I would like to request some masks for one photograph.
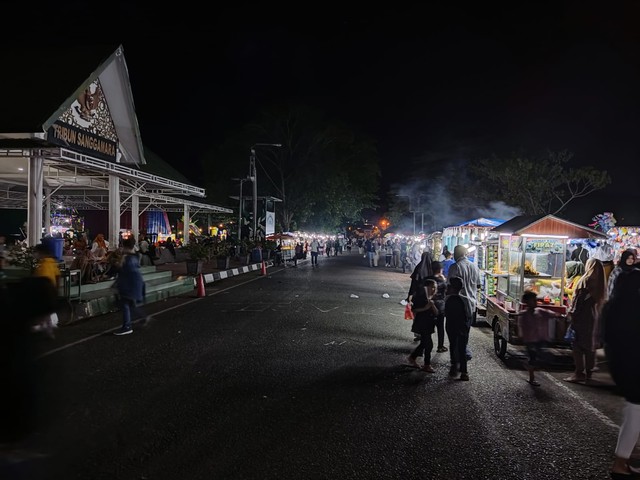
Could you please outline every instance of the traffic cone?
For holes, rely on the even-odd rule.
[[[264,260],[263,259],[261,266],[261,271],[260,275],[264,276],[267,275],[266,264]]]
[[[205,297],[206,295],[205,290],[205,286],[203,276],[202,274],[199,274],[197,278],[197,297]]]

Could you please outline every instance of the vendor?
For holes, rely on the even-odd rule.
[[[565,293],[569,298],[571,300],[574,292],[579,280],[584,274],[584,264],[580,261],[568,261],[565,268],[566,272],[565,289]]]

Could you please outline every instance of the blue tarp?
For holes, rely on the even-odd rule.
[[[471,220],[465,221],[451,226],[456,227],[465,226],[490,227],[495,227],[500,225],[505,222],[505,220],[496,218],[479,218]]]

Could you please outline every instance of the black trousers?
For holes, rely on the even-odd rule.
[[[452,366],[458,366],[460,373],[467,373],[467,355],[466,351],[469,338],[469,331],[467,330],[466,334],[461,334],[456,331],[452,331],[451,329],[447,329],[447,334],[449,341],[449,348],[451,363]]]

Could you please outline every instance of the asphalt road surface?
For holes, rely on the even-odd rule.
[[[41,418],[30,457],[5,460],[2,472],[7,478],[172,480],[193,479],[608,479],[623,401],[611,388],[590,388],[561,381],[569,369],[551,361],[547,370],[538,374],[542,387],[531,387],[517,351],[506,362],[495,357],[490,328],[472,327],[471,342],[474,357],[469,366],[469,383],[448,378],[448,353],[433,353],[434,375],[406,366],[406,357],[415,345],[400,302],[407,294],[409,275],[386,267],[368,268],[365,259],[355,253],[322,259],[316,269],[307,262],[295,268],[271,269],[265,277],[250,273],[207,286],[207,297],[186,296],[147,306],[154,316],[149,325],[134,327],[134,334],[121,337],[111,335],[121,325],[118,312],[59,329],[55,339],[42,342],[38,370],[43,379],[39,393]]]

